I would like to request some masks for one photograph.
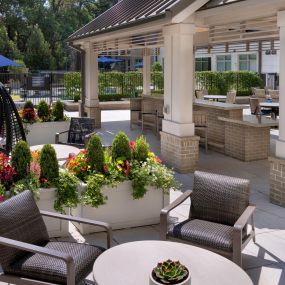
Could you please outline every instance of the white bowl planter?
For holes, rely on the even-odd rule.
[[[160,210],[165,206],[169,204],[169,195],[165,195],[162,190],[156,189],[152,187],[147,187],[148,190],[144,198],[136,200],[133,199],[132,192],[133,190],[131,181],[126,181],[121,183],[115,188],[103,186],[102,193],[109,198],[108,199],[105,205],[102,205],[97,208],[93,208],[82,204],[75,209],[71,209],[72,215],[100,221],[107,222],[111,225],[113,229],[118,229],[156,224],[160,223]],[[74,224],[82,234],[88,234],[99,230],[92,226],[80,224]],[[80,186],[84,189],[85,185]]]
[[[51,218],[44,217],[44,221],[45,223],[50,237],[63,237],[68,236],[69,232],[69,223],[68,221]],[[38,206],[40,210],[51,212],[56,212],[54,208],[54,203],[56,196],[56,188],[40,188],[40,193],[39,200],[37,200],[37,206]]]
[[[31,146],[43,144],[54,144],[55,142],[55,136],[57,132],[61,132],[66,131],[69,129],[70,122],[68,121],[61,121],[57,122],[40,122],[32,124],[25,124],[26,129],[27,127],[28,133],[26,136],[28,144]],[[67,133],[62,135],[61,136],[60,138],[62,142],[67,142]]]
[[[189,274],[186,280],[185,280],[181,282],[176,284],[177,285],[191,285],[191,275],[189,271]],[[162,283],[160,283],[154,280],[152,276],[152,274],[151,272],[150,277],[149,285],[162,285]]]

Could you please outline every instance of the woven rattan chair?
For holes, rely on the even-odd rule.
[[[235,263],[242,266],[242,257],[241,253],[252,237],[255,242],[255,232],[253,216],[255,206],[249,205],[249,181],[247,180],[197,171],[194,174],[194,182],[193,191],[188,191],[184,193],[175,201],[161,211],[161,239],[164,240],[168,239],[187,243],[207,249],[232,258]],[[191,202],[189,217],[186,221],[170,226],[168,224],[168,213],[184,202],[190,196]],[[251,219],[251,226],[248,232],[248,223]]]
[[[48,284],[65,284],[72,285],[77,284],[83,280],[89,274],[96,259],[105,249],[101,247],[73,242],[68,242],[50,241],[42,216],[46,216],[58,219],[73,221],[101,227],[107,232],[107,247],[110,247],[112,231],[108,224],[91,220],[84,219],[47,212],[39,211],[31,192],[26,191],[0,204],[0,262],[3,272],[0,271],[0,281],[15,284]]]
[[[274,90],[268,89],[268,93],[269,97],[274,101],[272,102],[279,102],[279,90]]]
[[[195,125],[195,134],[199,136],[200,136],[200,142],[204,143],[205,145],[205,150],[207,153],[208,149],[208,126],[207,113],[206,113],[202,111],[194,111],[193,114],[193,121]]]
[[[94,133],[95,127],[95,120],[90,118],[71,118],[69,130],[64,131],[62,132],[56,133],[55,138],[55,143],[58,144],[65,144],[72,145],[80,147],[86,146],[89,138]],[[60,141],[60,136],[67,133],[68,133],[68,137],[67,142],[64,142]]]
[[[236,102],[236,91],[229,91],[231,92],[227,92],[226,103],[233,104],[237,103]]]
[[[261,113],[261,109],[260,105],[259,100],[260,99],[256,98],[251,97],[250,100],[250,104],[251,114],[254,115]]]
[[[203,91],[204,90],[196,90],[195,94],[196,92],[196,98],[200,100],[204,100],[204,95],[205,95]]]
[[[262,102],[266,100],[266,93],[265,89],[253,88],[253,97],[257,98],[261,101],[259,102]]]

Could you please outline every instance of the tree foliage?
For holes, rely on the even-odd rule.
[[[24,59],[27,67],[33,70],[40,69],[65,69],[69,66],[71,58],[71,53],[65,41],[72,33],[96,17],[117,2],[116,0],[20,0],[0,0],[1,19],[0,26],[0,54],[15,59]]]

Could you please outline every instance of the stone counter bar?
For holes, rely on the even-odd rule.
[[[217,151],[224,153],[225,147],[225,123],[218,118],[222,117],[231,119],[242,120],[243,116],[243,109],[246,108],[245,106],[236,104],[232,104],[217,102],[201,100],[196,100],[194,104],[194,111],[202,111],[206,113],[208,118],[207,117],[208,123],[208,143],[209,147]]]
[[[279,122],[275,120],[270,119],[263,116],[260,123],[256,116],[249,116],[244,116],[242,120],[232,119],[230,118],[218,117],[219,121],[224,124],[225,130],[225,154],[243,161],[250,161],[266,159],[270,156],[270,128],[273,127],[278,126]]]

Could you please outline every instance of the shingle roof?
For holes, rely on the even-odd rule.
[[[144,22],[155,20],[165,17],[167,11],[171,11],[173,7],[183,2],[187,4],[194,0],[122,0],[105,12],[86,25],[75,32],[68,39],[69,41],[88,37],[105,32],[126,27],[133,24],[137,25]],[[241,1],[246,1],[244,0],[211,0],[201,8],[201,10],[208,9]],[[184,8],[182,4],[180,8]]]

